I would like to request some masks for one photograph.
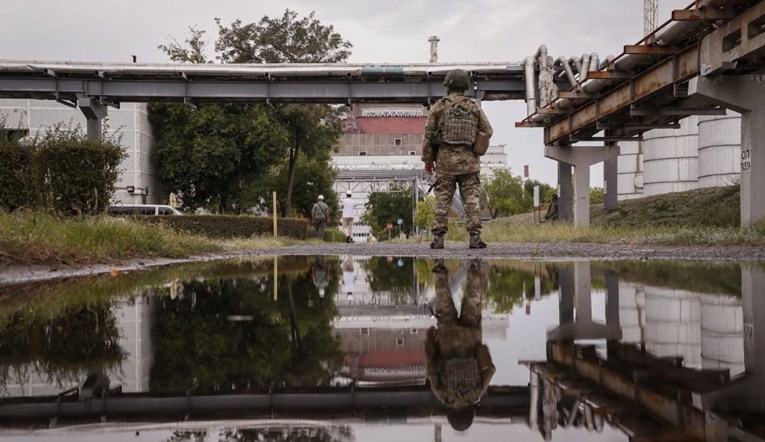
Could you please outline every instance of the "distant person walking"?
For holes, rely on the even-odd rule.
[[[435,171],[436,180],[434,188],[437,202],[434,227],[432,231],[434,238],[430,248],[437,249],[444,249],[444,236],[449,228],[447,218],[454,194],[458,185],[466,214],[466,228],[470,235],[469,248],[474,249],[485,248],[486,244],[480,237],[482,227],[479,215],[481,186],[479,177],[480,169],[479,156],[485,153],[493,130],[485,114],[475,102],[464,95],[470,84],[469,75],[464,70],[456,69],[447,74],[444,82],[449,94],[435,103],[430,112],[425,129],[421,159],[424,163],[425,172],[432,175]]]
[[[323,239],[325,228],[330,216],[330,209],[324,202],[324,195],[319,195],[311,211],[311,220],[314,227],[314,231],[315,237]]]
[[[355,204],[350,191],[346,191],[346,198],[342,202],[342,217],[341,219],[342,225],[346,234],[346,243],[353,243],[353,235],[352,231],[354,219],[354,208]]]
[[[552,194],[552,195],[550,204],[544,218],[545,220],[556,221],[558,220],[558,197],[556,193]]]

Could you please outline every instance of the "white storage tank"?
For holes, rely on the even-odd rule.
[[[699,116],[698,155],[699,159],[698,170],[698,188],[732,185],[738,182],[740,173],[741,115],[728,109],[727,115],[715,116]]]
[[[676,130],[670,129],[656,129],[645,133],[643,143],[644,165],[644,196],[691,190],[697,188],[698,182],[698,116],[692,116],[681,120],[681,128]]]
[[[730,369],[730,375],[733,376],[745,372],[743,321],[742,298],[732,296],[700,294],[701,313],[702,365],[704,369]]]
[[[617,161],[617,186],[618,200],[623,200],[637,198],[643,196],[643,163],[642,142],[638,141],[624,141],[619,143],[620,152]]]
[[[649,286],[645,286],[645,342],[647,351],[659,357],[671,357],[682,356],[686,367],[698,369],[702,367],[701,328],[701,308],[698,294],[686,291]]]

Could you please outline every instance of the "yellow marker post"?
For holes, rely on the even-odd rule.
[[[278,258],[276,255],[274,258],[274,277],[273,275],[274,285],[273,300],[276,301],[278,300]]]
[[[272,191],[273,209],[273,226],[274,238],[278,237],[277,226],[277,206],[276,191]]]

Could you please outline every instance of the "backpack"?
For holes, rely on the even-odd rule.
[[[473,145],[476,141],[479,120],[478,113],[473,102],[469,99],[465,97],[459,97],[453,100],[445,98],[445,106],[443,115],[440,126],[440,141],[446,144],[461,145]]]

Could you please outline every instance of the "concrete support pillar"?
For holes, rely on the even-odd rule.
[[[591,293],[591,282],[590,261],[575,261],[574,266],[576,289],[576,323],[592,323]]]
[[[620,304],[619,281],[618,274],[611,270],[606,270],[605,273],[606,299],[606,321],[607,327],[611,330],[620,330]]]
[[[559,219],[562,220],[569,221],[573,220],[572,201],[572,165],[562,162],[558,162],[558,175],[559,197],[559,204],[558,208],[559,212]]]
[[[617,185],[618,179],[618,157],[616,156],[608,158],[604,161],[604,181],[605,191],[604,208],[606,212],[611,212],[617,208],[618,194],[618,189]]]
[[[589,216],[589,179],[590,175],[589,168],[592,165],[618,156],[618,145],[612,145],[608,146],[545,146],[545,156],[574,166],[575,184],[574,223],[578,226],[588,226],[590,221]]]
[[[100,139],[102,131],[102,119],[106,117],[108,113],[106,106],[92,98],[84,97],[79,97],[77,101],[77,106],[84,114],[87,120],[87,137],[93,139]]]
[[[743,263],[741,268],[744,348],[745,374],[720,387],[717,391],[709,392],[694,396],[694,403],[700,403],[705,409],[718,410],[729,413],[742,412],[760,414],[765,413],[765,358],[761,355],[765,354],[765,290],[765,270],[758,263]]]
[[[765,193],[761,191],[765,186],[765,76],[759,75],[753,76],[723,76],[711,78],[705,77],[694,78],[689,84],[689,96],[693,95],[702,97],[722,106],[736,111],[742,114],[741,131],[741,225],[746,226],[765,219]]]
[[[621,332],[618,328],[614,330],[601,323],[592,322],[592,314],[591,295],[592,297],[590,261],[576,261],[573,267],[564,267],[559,275],[560,289],[560,322],[559,326],[547,332],[547,341],[574,341],[580,339],[600,339],[617,340],[621,338]],[[576,308],[575,321],[572,320],[573,313],[571,308],[575,302]]]
[[[574,269],[567,265],[559,268],[558,272],[559,288],[559,324],[573,323],[574,319],[574,299],[575,295],[574,280]]]

